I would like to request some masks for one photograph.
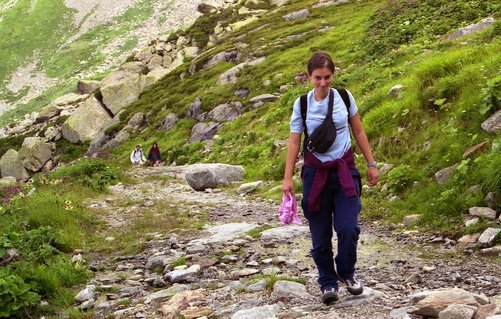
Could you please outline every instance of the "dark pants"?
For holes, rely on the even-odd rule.
[[[354,274],[357,257],[357,243],[360,232],[358,224],[358,215],[361,210],[361,204],[359,196],[359,172],[351,168],[351,172],[358,195],[350,199],[345,196],[341,188],[336,170],[331,171],[320,199],[320,211],[308,212],[308,198],[312,185],[315,169],[310,167],[303,167],[303,195],[302,206],[305,216],[308,221],[312,239],[312,249],[311,253],[319,273],[318,281],[322,291],[328,288],[337,287],[338,278],[345,279],[351,278]],[[333,227],[336,232],[338,241],[337,254],[335,261],[337,272],[335,272],[332,247]]]

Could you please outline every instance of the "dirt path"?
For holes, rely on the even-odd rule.
[[[319,301],[320,295],[315,281],[316,271],[308,251],[310,243],[307,232],[281,243],[246,237],[241,242],[233,241],[208,245],[210,250],[203,253],[190,251],[190,241],[208,237],[207,231],[200,231],[181,234],[173,238],[171,234],[156,234],[156,239],[150,240],[141,254],[120,259],[125,264],[96,277],[116,277],[116,269],[129,269],[131,277],[136,275],[137,283],[133,281],[129,286],[140,285],[142,290],[133,295],[130,307],[112,305],[96,312],[96,316],[100,318],[112,313],[115,317],[132,318],[139,312],[147,318],[157,318],[161,303],[142,304],[142,298],[156,289],[150,285],[154,275],[147,270],[135,273],[134,269],[144,268],[153,255],[174,250],[187,256],[187,266],[207,263],[207,268],[190,287],[194,289],[202,287],[221,287],[208,289],[208,301],[203,304],[213,310],[217,318],[231,318],[238,309],[247,308],[251,305],[269,305],[279,303],[282,308],[279,318],[335,318],[389,318],[390,311],[409,305],[409,295],[425,290],[457,287],[490,297],[501,294],[500,258],[486,258],[475,255],[464,254],[454,242],[427,235],[395,233],[384,227],[363,220],[361,224],[362,232],[359,248],[358,274],[368,288],[382,294],[376,299],[367,299],[361,306],[352,301],[342,288],[340,304],[329,307],[323,306]],[[105,199],[94,200],[88,205],[100,209],[102,215],[109,225],[109,229],[126,229],[128,224],[150,208],[166,205],[194,215],[203,210],[210,224],[249,223],[276,228],[281,226],[277,216],[278,202],[252,199],[226,191],[195,192],[180,178],[183,174],[183,167],[136,168],[128,173],[137,183],[113,186]],[[278,297],[266,290],[248,292],[241,286],[234,291],[229,288],[242,283],[247,284],[249,276],[235,277],[227,274],[239,269],[258,268],[261,274],[265,272],[265,259],[282,260],[274,265],[282,275],[304,279],[311,298],[293,299]],[[208,254],[234,256],[223,262],[215,260]],[[302,312],[302,316],[291,315],[293,311]],[[228,304],[238,305],[229,311]],[[221,291],[226,292],[221,299]],[[244,250],[242,254],[234,253]]]

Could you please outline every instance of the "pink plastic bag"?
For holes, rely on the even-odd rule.
[[[302,224],[302,222],[299,218],[297,214],[297,205],[296,196],[291,194],[287,195],[284,194],[282,203],[279,209],[279,215],[280,221],[284,224],[290,224],[293,222],[300,225]]]

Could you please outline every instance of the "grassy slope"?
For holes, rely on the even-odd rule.
[[[487,31],[468,39],[468,44],[442,40],[441,34],[497,11],[495,2],[461,1],[457,10],[449,10],[446,0],[439,3],[443,7],[431,9],[425,0],[422,6],[403,5],[371,17],[378,8],[384,8],[386,1],[370,1],[310,10],[308,19],[285,22],[282,16],[286,13],[312,5],[315,1],[299,1],[292,5],[281,8],[239,31],[222,43],[225,50],[231,50],[237,41],[248,43],[249,47],[240,51],[245,57],[266,55],[265,62],[242,71],[237,84],[216,87],[215,83],[221,73],[233,65],[228,63],[179,80],[180,73],[188,68],[189,63],[154,86],[128,109],[128,119],[137,111],[150,112],[150,129],[114,151],[124,164],[128,150],[137,142],[148,144],[158,141],[166,159],[177,164],[220,161],[246,166],[248,180],[262,179],[280,181],[283,172],[285,148],[275,142],[287,138],[291,104],[297,96],[308,89],[297,84],[294,79],[296,73],[304,71],[307,58],[316,50],[329,51],[343,71],[334,84],[349,88],[355,96],[377,159],[396,165],[395,171],[383,178],[381,185],[388,185],[382,191],[374,193],[366,203],[368,216],[377,217],[385,216],[389,221],[400,221],[403,215],[418,212],[424,214],[423,226],[457,231],[467,207],[483,204],[483,195],[499,188],[500,173],[498,169],[489,175],[484,171],[500,158],[497,152],[488,152],[472,160],[466,160],[450,184],[439,187],[434,180],[434,173],[440,169],[462,161],[462,155],[466,148],[485,140],[496,145],[496,138],[480,129],[480,124],[500,106],[482,100],[499,86],[499,78],[496,74],[500,60],[499,24]],[[203,143],[187,144],[193,121],[183,120],[170,132],[159,132],[155,127],[170,111],[183,115],[196,97],[201,97],[203,110],[209,110],[222,103],[240,100],[248,110],[232,123],[226,123],[208,153]],[[245,87],[251,90],[250,96],[278,91],[279,85],[292,83],[291,89],[276,102],[253,109],[249,103],[233,96],[234,89]],[[387,97],[388,90],[395,84],[403,84],[406,92],[399,98]],[[482,194],[466,191],[470,186],[482,185]],[[436,13],[451,12],[443,21],[436,21]],[[290,41],[284,40],[288,35],[305,34],[302,38]],[[421,22],[411,23],[417,16],[428,24],[424,30]],[[315,32],[327,25],[335,26],[323,33]],[[387,41],[389,30],[395,34],[395,41]],[[263,87],[262,82],[267,79],[271,80],[270,87]],[[386,201],[395,195],[399,198],[390,204]],[[429,99],[437,100],[437,105],[430,105]],[[360,168],[364,170],[363,160],[359,158]],[[266,26],[255,31],[261,24]]]

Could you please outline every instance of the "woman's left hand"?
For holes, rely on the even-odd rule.
[[[376,167],[369,167],[367,171],[367,178],[368,176],[369,185],[371,188],[375,186],[378,183],[379,173]]]

